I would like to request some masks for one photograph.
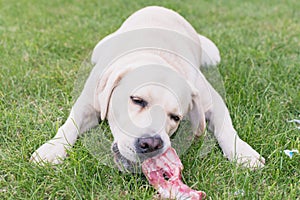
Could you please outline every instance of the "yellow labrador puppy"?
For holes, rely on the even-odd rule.
[[[144,159],[160,154],[171,146],[170,137],[177,129],[181,121],[185,118],[190,119],[194,133],[197,137],[203,132],[208,122],[208,129],[214,133],[225,156],[230,160],[235,160],[239,163],[249,167],[263,167],[264,159],[250,146],[239,138],[234,128],[227,108],[221,97],[211,86],[199,70],[199,66],[219,64],[220,60],[219,52],[214,43],[207,38],[198,34],[188,22],[176,12],[165,8],[152,6],[141,9],[130,16],[117,31],[106,37],[98,43],[93,52],[92,57],[93,68],[81,94],[72,108],[70,115],[67,120],[59,129],[55,137],[38,148],[31,157],[31,161],[40,163],[47,162],[58,164],[67,156],[66,150],[74,145],[79,135],[91,128],[97,126],[100,120],[108,120],[114,139],[112,150],[115,156],[115,160],[120,169],[133,170],[134,164]]]

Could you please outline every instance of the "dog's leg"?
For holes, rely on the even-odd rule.
[[[201,66],[210,66],[210,65],[214,66],[220,63],[221,59],[219,51],[216,45],[209,39],[202,35],[198,34],[199,40],[200,38],[201,50]]]
[[[33,154],[30,159],[33,162],[43,164],[43,162],[48,162],[53,164],[57,164],[62,162],[67,155],[67,150],[72,147],[75,143],[80,133],[82,133],[87,130],[95,126],[99,123],[99,114],[92,105],[86,102],[86,97],[82,94],[74,105],[68,118],[64,124],[59,128],[57,134],[50,140],[38,148]]]
[[[209,110],[204,114],[208,122],[208,128],[213,132],[216,137],[219,144],[225,156],[230,160],[235,160],[239,163],[245,166],[253,168],[259,167],[263,167],[265,162],[264,158],[259,155],[251,146],[239,138],[236,131],[233,126],[229,112],[223,100],[219,94],[208,84],[209,86],[212,99],[212,105]],[[213,66],[218,64],[221,60],[219,51],[216,45],[210,40],[202,35],[198,34],[200,40],[201,48],[201,66]]]
[[[206,118],[208,122],[208,128],[213,132],[216,137],[219,144],[224,154],[229,160],[234,161],[247,167],[254,168],[258,168],[263,167],[265,162],[264,158],[259,155],[251,146],[239,138],[236,131],[233,126],[232,121],[227,108],[223,100],[219,94],[210,86],[210,89],[212,97],[212,105],[209,110],[206,114]]]

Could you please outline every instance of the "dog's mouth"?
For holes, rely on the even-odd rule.
[[[141,172],[141,162],[134,162],[128,159],[121,154],[118,147],[117,143],[113,143],[112,147],[112,151],[114,155],[114,160],[119,170],[123,172],[137,173]]]
[[[136,173],[140,173],[141,171],[141,164],[146,160],[157,155],[162,153],[163,151],[163,149],[149,153],[137,153],[136,156],[136,161],[132,161],[128,159],[124,156],[121,153],[116,142],[112,144],[112,152],[114,156],[114,161],[120,171],[125,172]]]

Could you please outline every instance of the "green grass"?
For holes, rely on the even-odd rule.
[[[209,199],[300,199],[300,156],[296,155],[290,160],[281,150],[295,148],[300,150],[300,132],[294,124],[287,123],[287,119],[300,118],[300,25],[300,4],[298,0],[282,1],[267,0],[263,1],[201,1],[197,0],[185,1],[132,1],[102,0],[82,2],[78,0],[66,1],[52,0],[0,0],[0,179],[0,199],[122,199],[149,199],[156,193],[141,175],[120,174],[117,170],[104,165],[92,156],[79,139],[65,163],[55,167],[48,166],[38,167],[28,162],[31,154],[35,149],[53,136],[60,125],[65,121],[72,104],[72,91],[78,70],[97,42],[106,35],[115,30],[130,13],[146,5],[161,5],[174,9],[188,19],[198,31],[212,39],[220,49],[222,56],[222,62],[219,67],[224,80],[226,91],[226,102],[231,112],[234,124],[241,138],[247,141],[267,159],[266,167],[262,170],[252,171],[238,167],[224,159],[220,149],[216,147],[205,157],[197,157],[199,146],[192,147],[182,159],[185,167],[183,174],[185,182],[195,188],[206,191]],[[233,194],[239,190],[244,190],[244,196]]]

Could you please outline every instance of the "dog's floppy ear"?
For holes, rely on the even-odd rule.
[[[119,68],[116,69],[113,67],[104,72],[101,77],[96,90],[96,103],[95,107],[100,111],[100,114],[101,120],[104,120],[106,117],[110,100],[112,93],[114,89],[119,83],[122,78],[129,70],[129,69],[125,67],[121,69]]]
[[[187,115],[191,122],[194,134],[198,137],[199,136],[204,132],[206,126],[205,115],[202,104],[200,96],[198,91],[192,85],[192,98],[189,109]]]

